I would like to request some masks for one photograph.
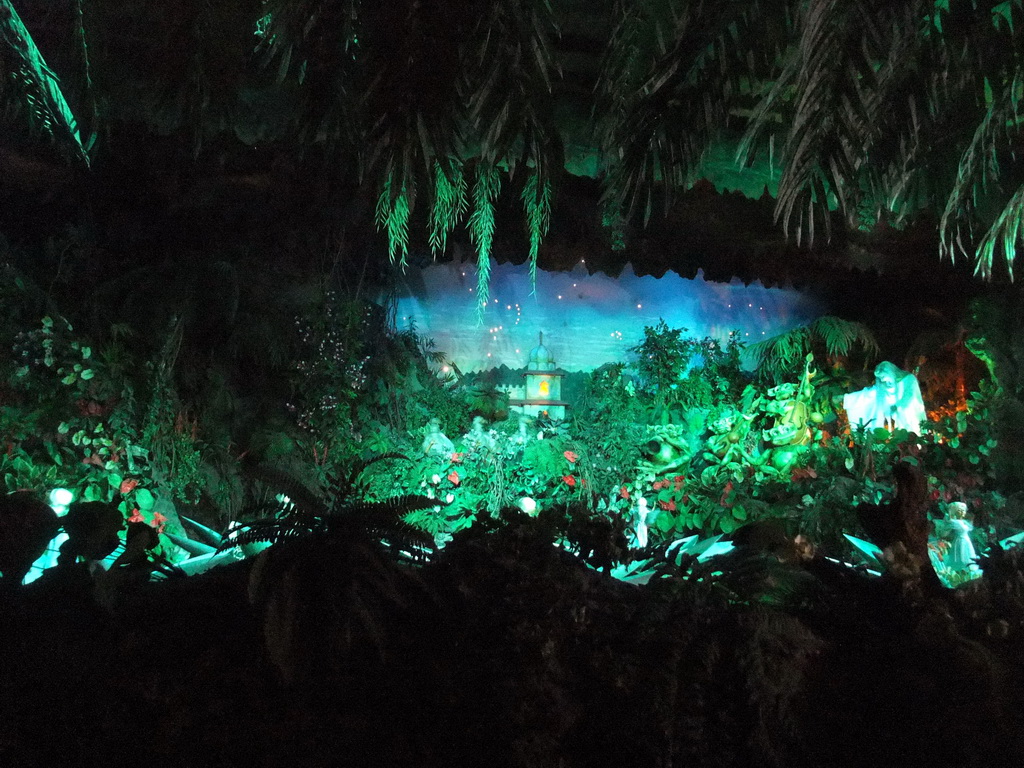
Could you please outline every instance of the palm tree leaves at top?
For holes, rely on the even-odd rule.
[[[630,213],[643,207],[645,220],[651,216],[658,191],[664,194],[667,206],[674,188],[683,188],[694,180],[694,174],[704,154],[740,113],[752,110],[758,90],[771,75],[788,40],[791,12],[785,0],[728,0],[716,3],[648,0],[640,3],[620,2],[616,7],[618,21],[607,51],[598,88],[599,138],[607,165],[606,201]]]
[[[426,201],[429,248],[442,253],[454,228],[466,224],[489,255],[493,239],[480,227],[493,225],[493,194],[472,194],[477,179],[496,173],[516,183],[525,215],[532,269],[549,222],[552,198],[564,161],[563,136],[582,143],[577,121],[556,118],[564,91],[582,97],[560,78],[559,62],[590,72],[572,62],[591,53],[559,37],[560,31],[604,49],[596,84],[591,146],[600,151],[606,209],[611,217],[631,211],[650,217],[655,205],[707,172],[706,158],[740,142],[736,167],[768,157],[778,184],[776,216],[795,240],[804,243],[834,224],[836,209],[850,226],[901,225],[925,209],[940,211],[942,254],[971,253],[985,277],[1002,257],[1009,265],[1015,257],[1024,197],[1024,165],[1017,156],[1024,91],[1024,0],[608,0],[594,5],[558,0],[398,0],[384,4],[352,0],[234,0],[225,3],[125,4],[110,0],[78,4],[79,49],[91,42],[87,71],[67,73],[65,91],[89,78],[108,119],[145,120],[161,134],[191,126],[199,137],[232,128],[244,141],[294,139],[345,184],[367,182],[378,196],[377,223],[387,233],[391,260],[404,262],[419,200]],[[0,98],[6,109],[85,160],[73,114],[9,0],[0,0]],[[603,20],[613,12],[612,34],[598,39],[586,21]],[[92,94],[76,93],[71,104],[92,102]],[[173,98],[152,97],[163,86]]]
[[[404,263],[408,249],[409,223],[421,188],[429,195],[429,246],[436,253],[445,249],[448,235],[467,214],[467,187],[462,166],[467,160],[479,165],[468,229],[480,252],[481,270],[484,274],[493,236],[493,202],[498,168],[510,173],[523,163],[548,180],[564,161],[550,103],[554,67],[548,38],[556,31],[550,7],[545,0],[518,0],[503,3],[410,0],[392,3],[330,2],[308,0],[273,0],[265,5],[272,18],[263,33],[270,63],[307,95],[301,100],[306,141],[331,143],[340,162],[346,152],[361,176],[378,184],[377,224],[387,234],[390,260]],[[550,182],[526,204],[532,237],[546,231],[545,211],[549,210]],[[327,121],[329,103],[344,103],[347,112]]]
[[[599,92],[604,121],[600,132],[607,165],[606,196],[628,211],[643,208],[648,216],[657,192],[668,194],[694,181],[706,150],[742,130],[738,162],[749,162],[757,152],[770,155],[781,171],[775,214],[795,241],[811,243],[818,228],[830,234],[831,210],[838,209],[851,227],[869,228],[881,220],[899,226],[926,207],[944,211],[940,228],[944,253],[972,250],[981,275],[989,275],[996,253],[1013,261],[1024,192],[1016,192],[1024,178],[1013,152],[1019,139],[1024,17],[1022,0],[995,3],[972,0],[773,0],[709,3],[691,2],[657,3],[653,1],[619,5],[620,20],[608,49]],[[979,222],[989,229],[978,238],[971,235]]]

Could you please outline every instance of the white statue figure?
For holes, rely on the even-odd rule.
[[[875,368],[875,382],[873,386],[844,395],[843,402],[851,427],[882,428],[896,428],[919,434],[923,431],[923,422],[927,419],[918,381],[914,375],[900,369],[891,362],[884,361]]]
[[[636,543],[639,548],[647,547],[648,541],[648,518],[650,511],[647,500],[642,496],[637,499],[637,505],[634,511],[634,528]]]
[[[451,440],[440,431],[440,426],[438,418],[432,418],[427,426],[426,432],[422,446],[422,451],[424,455],[435,455],[450,456],[454,451],[454,446]]]
[[[977,554],[970,536],[973,525],[966,519],[967,505],[963,502],[951,502],[948,508],[948,518],[950,548],[943,559],[943,564],[947,569],[955,571],[978,571]]]

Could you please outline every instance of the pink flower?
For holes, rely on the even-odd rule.
[[[576,453],[570,450],[566,450],[563,454],[566,459],[571,463],[575,463],[579,457]]]
[[[160,533],[164,531],[166,524],[168,518],[159,512],[155,512],[150,524]]]
[[[461,484],[461,479],[457,471],[453,470],[447,475],[447,479],[454,485],[457,486]]]
[[[619,495],[621,499],[630,500],[630,494],[626,486],[622,486],[619,491]]]
[[[126,478],[119,484],[119,493],[123,495],[130,493],[133,490],[139,485],[139,481],[134,479]]]
[[[659,501],[658,503],[661,508],[668,511],[675,512],[677,508],[674,500],[667,501]]]
[[[139,508],[134,508],[131,513],[127,521],[130,523],[145,522],[144,518],[142,517]]]
[[[458,464],[462,463],[465,452],[455,452],[451,454],[451,463]]]
[[[576,480],[574,476],[570,475],[565,475],[562,479],[565,484],[571,488],[576,486]]]

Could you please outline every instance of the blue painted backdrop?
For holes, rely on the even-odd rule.
[[[590,276],[582,264],[571,272],[539,272],[535,296],[532,292],[527,266],[492,265],[490,299],[481,323],[477,317],[476,264],[449,262],[407,272],[399,294],[395,323],[400,331],[413,327],[423,336],[434,339],[436,346],[464,371],[482,370],[504,364],[514,369],[523,366],[541,331],[558,364],[567,370],[590,370],[608,362],[629,360],[629,349],[643,339],[643,328],[664,319],[671,328],[685,327],[693,337],[711,336],[724,340],[732,329],[739,331],[743,340],[753,342],[813,320],[824,312],[812,298],[791,288],[766,288],[757,283],[747,286],[738,281],[729,284],[682,278],[670,271],[663,278],[637,277],[629,266],[617,279],[599,273]]]

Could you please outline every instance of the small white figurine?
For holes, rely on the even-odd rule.
[[[650,511],[647,500],[642,496],[637,499],[637,506],[634,513],[635,517],[635,535],[637,546],[640,548],[646,547],[648,543],[648,524],[647,519]]]
[[[900,369],[891,362],[884,361],[875,368],[875,382],[873,386],[844,395],[843,402],[851,427],[903,429],[921,435],[926,417],[925,409],[918,382],[914,375]]]
[[[951,502],[948,507],[948,523],[950,531],[950,547],[943,559],[943,564],[947,569],[955,571],[978,571],[977,554],[970,536],[973,525],[966,519],[967,511],[967,505],[963,502]]]

